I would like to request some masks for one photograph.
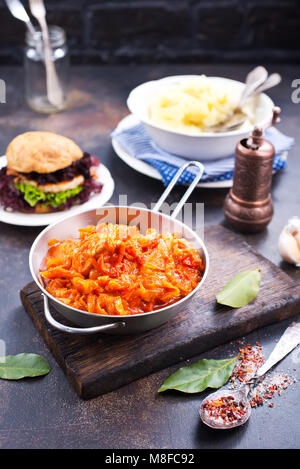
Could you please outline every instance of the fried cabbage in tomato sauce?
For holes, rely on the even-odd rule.
[[[150,312],[174,303],[188,295],[200,282],[204,269],[203,263],[198,251],[185,239],[174,233],[159,234],[155,229],[149,229],[143,235],[136,226],[104,224],[79,229],[80,237],[77,239],[70,239],[62,241],[50,240],[48,252],[40,273],[47,291],[58,300],[69,306],[95,314],[108,315],[131,315]]]

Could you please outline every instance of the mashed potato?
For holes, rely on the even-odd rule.
[[[181,84],[175,84],[166,86],[150,104],[149,109],[149,116],[153,123],[161,127],[184,133],[193,134],[198,134],[202,132],[209,131],[209,127],[216,125],[224,121],[232,113],[238,102],[239,96],[236,90],[229,84],[225,86],[210,79],[204,75],[190,79]]]

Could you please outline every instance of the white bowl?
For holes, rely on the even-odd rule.
[[[182,84],[186,80],[197,77],[196,75],[183,75],[181,76],[172,76],[157,80],[147,82],[133,89],[129,95],[127,105],[132,114],[136,116],[143,124],[145,128],[155,143],[165,151],[190,159],[203,160],[210,160],[225,157],[233,154],[238,141],[248,136],[254,126],[266,126],[271,120],[274,103],[267,95],[263,93],[256,97],[254,121],[252,125],[250,122],[235,130],[221,133],[205,132],[195,135],[191,135],[171,130],[155,125],[151,120],[149,113],[149,106],[153,99],[161,91],[163,87],[168,87],[175,84]],[[209,77],[210,79],[228,86],[229,85],[241,95],[245,84],[238,81],[220,77]]]

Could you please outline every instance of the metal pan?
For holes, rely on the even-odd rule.
[[[201,163],[192,161],[181,167],[152,210],[130,206],[110,206],[78,213],[49,226],[41,232],[34,242],[30,250],[29,261],[30,270],[33,278],[43,295],[45,316],[50,325],[64,332],[76,334],[89,334],[102,332],[120,335],[139,333],[160,326],[182,310],[203,284],[208,272],[209,264],[208,254],[203,241],[193,230],[175,218],[202,176],[204,168]],[[139,225],[142,233],[148,228],[155,228],[159,233],[168,232],[178,232],[192,243],[194,248],[198,248],[205,267],[202,279],[194,290],[184,298],[173,304],[151,312],[133,315],[102,315],[86,312],[66,305],[48,293],[43,286],[39,272],[41,264],[47,255],[49,239],[67,239],[73,237],[78,237],[78,229],[91,225],[95,225],[100,222]],[[196,166],[200,170],[171,215],[165,215],[158,211],[181,175],[188,166]],[[62,316],[80,327],[71,327],[58,322],[50,313],[49,302]]]

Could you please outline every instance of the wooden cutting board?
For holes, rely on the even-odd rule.
[[[113,390],[123,385],[223,343],[242,336],[259,327],[282,320],[297,314],[300,310],[300,284],[296,285],[289,276],[255,251],[239,236],[223,227],[209,225],[205,232],[205,241],[210,257],[210,270],[203,286],[188,305],[177,316],[158,328],[138,335],[120,337],[99,335],[89,336],[81,336],[66,334],[54,329],[45,321],[41,294],[34,282],[29,284],[20,291],[22,303],[51,351],[77,393],[85,400]],[[260,267],[262,278],[260,291],[256,299],[248,306],[238,309],[234,309],[216,304],[215,295],[233,275],[241,271]],[[52,310],[53,315],[63,322],[67,323],[59,314]]]

